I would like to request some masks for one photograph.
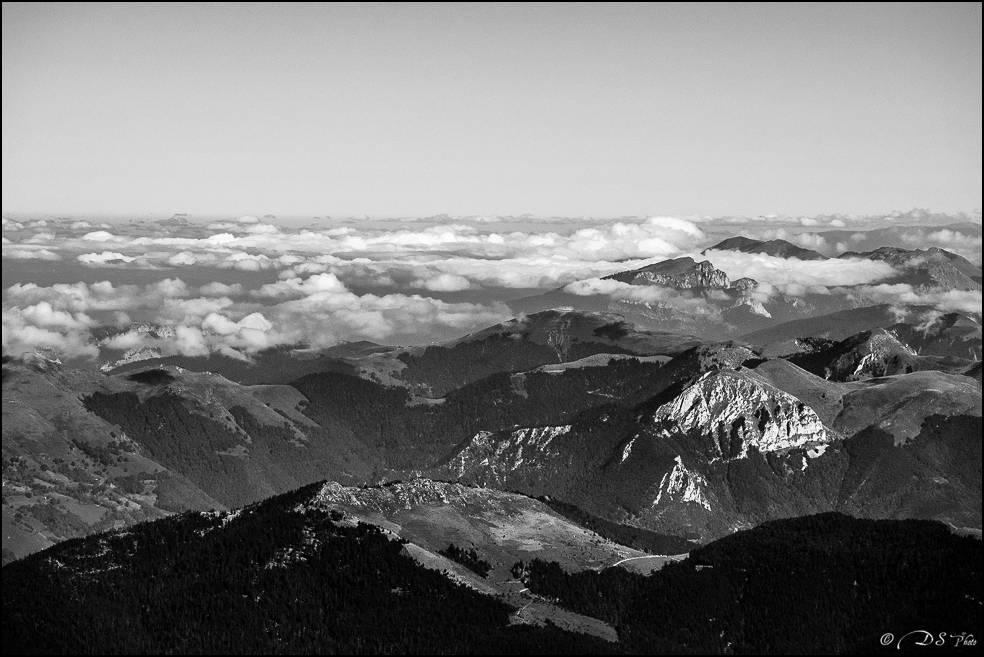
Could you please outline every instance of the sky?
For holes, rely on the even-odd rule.
[[[618,216],[881,213],[918,207],[944,213],[982,208],[981,4],[505,4],[125,4],[4,2],[3,6],[2,207],[4,213],[60,213],[78,217],[163,214],[392,217],[450,215]]]

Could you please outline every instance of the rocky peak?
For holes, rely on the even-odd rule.
[[[460,484],[434,481],[426,478],[416,478],[408,481],[393,482],[382,486],[364,487],[347,487],[332,481],[326,482],[311,500],[311,504],[323,506],[354,506],[380,512],[390,512],[400,509],[408,509],[424,505],[445,505],[465,502],[476,490]]]
[[[698,263],[689,257],[659,262],[636,270],[614,274],[605,278],[636,285],[655,285],[683,290],[724,289],[731,287],[730,279],[725,272],[717,269],[707,260]]]
[[[805,347],[804,351],[786,357],[789,361],[816,375],[830,380],[843,382],[863,380],[876,377],[910,373],[925,367],[914,350],[885,329],[877,328],[850,336],[838,342],[821,339],[805,339],[798,342]]]
[[[684,465],[682,458],[678,455],[675,459],[673,469],[664,475],[659,485],[657,495],[651,507],[657,507],[664,502],[665,498],[684,503],[695,503],[710,511],[711,507],[705,491],[708,485],[707,479],[697,471],[689,469]]]
[[[757,358],[758,354],[747,346],[728,341],[719,343],[707,343],[692,348],[676,357],[665,366],[668,372],[672,372],[678,380],[695,376],[711,369],[737,369],[747,360]]]
[[[758,285],[758,283],[755,279],[744,277],[737,280],[732,283],[732,288],[737,290],[743,294],[746,294],[755,289]]]
[[[842,344],[846,351],[827,366],[826,378],[839,381],[855,381],[880,376],[908,373],[916,367],[914,350],[900,342],[896,337],[884,329],[878,328],[847,338]]]
[[[839,437],[824,425],[816,413],[797,398],[776,388],[751,372],[722,369],[705,374],[671,401],[658,408],[649,422],[651,433],[657,438],[683,437],[698,441],[698,447],[710,459],[732,460],[745,457],[752,446],[760,452],[773,452],[808,445],[831,442]]]

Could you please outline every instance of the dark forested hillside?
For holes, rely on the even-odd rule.
[[[868,653],[895,650],[879,641],[887,632],[900,636],[916,628],[948,637],[981,633],[981,540],[958,536],[936,521],[864,521],[834,513],[767,523],[691,551],[689,558],[644,577],[618,568],[569,574],[552,562],[517,563],[511,570],[534,592],[582,614],[605,620],[618,629],[617,644],[546,627],[509,625],[512,608],[502,601],[456,584],[437,571],[425,569],[406,555],[404,542],[314,501],[319,487],[310,486],[231,513],[188,513],[116,532],[67,541],[3,568],[3,654],[115,653],[119,652],[192,653],[542,653],[715,654]],[[474,552],[449,547],[458,556],[480,562]]]
[[[573,610],[607,620],[618,627],[623,649],[643,654],[653,652],[763,654],[896,652],[895,646],[879,643],[887,632],[899,637],[916,629],[947,636],[947,647],[956,648],[953,636],[967,633],[979,638],[982,627],[981,602],[982,548],[980,539],[956,536],[943,524],[930,521],[864,521],[834,512],[801,518],[770,522],[693,550],[686,561],[670,564],[648,577],[613,568],[604,571],[567,574],[555,564],[539,561],[514,567],[533,591],[558,600]]]
[[[105,393],[96,392],[82,400],[86,409],[119,427],[154,458],[168,468],[187,477],[213,498],[228,506],[242,505],[330,476],[351,480],[353,473],[362,477],[368,474],[368,467],[357,445],[330,435],[318,427],[311,428],[302,442],[286,422],[280,426],[259,423],[244,407],[234,407],[222,418],[213,417],[190,400],[166,390],[160,394],[142,399],[132,392]]]
[[[187,514],[133,527],[127,531],[71,540],[3,568],[3,654],[222,653],[532,653],[570,654],[610,652],[608,643],[549,627],[509,626],[509,606],[451,581],[440,573],[420,566],[404,553],[402,541],[389,539],[375,526],[342,522],[342,515],[307,507],[298,512],[294,507],[309,500],[316,487],[310,487],[231,514]]]
[[[421,385],[439,395],[496,373],[527,370],[546,364],[561,361],[573,361],[600,353],[629,354],[633,352],[602,340],[607,335],[596,332],[599,342],[583,342],[571,338],[563,347],[541,344],[525,339],[516,339],[513,335],[495,334],[480,340],[461,342],[451,347],[429,346],[419,355],[403,353],[397,357],[407,366],[400,373],[401,378],[410,384]]]
[[[414,403],[406,389],[385,386],[341,373],[322,373],[309,375],[292,383],[310,402],[303,413],[323,426],[344,425],[383,454],[388,467],[399,469],[428,467],[447,453],[456,445],[482,430],[496,431],[507,427],[565,423],[602,406],[632,408],[657,392],[661,387],[660,363],[628,359],[610,359],[607,366],[570,368],[557,372],[498,373],[452,391],[444,399]]]

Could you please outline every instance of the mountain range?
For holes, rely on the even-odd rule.
[[[879,532],[864,520],[896,520],[877,554],[906,532],[946,546],[967,578],[967,550],[978,555],[971,596],[980,604],[979,542],[953,535],[981,535],[981,314],[937,308],[920,296],[913,304],[860,303],[850,294],[759,294],[761,281],[732,277],[706,260],[678,257],[514,301],[517,317],[444,343],[404,348],[359,341],[319,350],[303,345],[261,351],[249,362],[224,356],[164,357],[150,351],[110,355],[100,368],[79,369],[46,357],[3,358],[3,548],[4,568],[4,650],[24,651],[38,602],[27,581],[47,582],[37,595],[106,601],[104,587],[121,587],[106,609],[134,604],[191,620],[146,602],[155,589],[137,580],[153,572],[178,573],[164,585],[165,598],[187,606],[192,584],[182,564],[211,565],[235,540],[262,539],[242,553],[243,595],[271,605],[302,578],[346,562],[359,576],[332,584],[347,592],[365,585],[373,602],[413,616],[453,599],[474,621],[459,620],[463,651],[484,645],[596,652],[650,649],[775,649],[734,630],[744,612],[734,609],[736,572],[713,582],[723,644],[640,629],[653,618],[583,593],[628,587],[641,602],[655,594],[639,581],[670,581],[681,596],[707,592],[701,571],[727,554],[742,563],[781,535],[791,546],[810,545],[817,526],[834,531],[837,560],[857,536]],[[980,291],[980,267],[942,249],[907,250],[894,247],[842,255],[855,261],[887,262],[895,273],[884,283],[940,295]],[[279,616],[224,603],[194,613],[231,614],[233,629],[257,622],[277,645],[324,650],[422,650],[441,646],[433,634],[382,636],[370,646],[333,623],[330,635],[313,635]],[[152,627],[146,617],[125,610],[119,629],[132,628],[131,650],[212,650],[229,643]],[[828,258],[786,242],[733,238],[708,249],[819,263]],[[66,651],[104,645],[98,631],[51,638]],[[356,629],[370,627],[365,608],[331,598]],[[232,571],[220,567],[207,586],[234,588]],[[99,618],[58,611],[115,638]],[[379,555],[389,575],[375,577],[365,555]],[[822,579],[824,570],[796,560],[795,572]],[[322,623],[327,605],[302,617]],[[910,618],[937,618],[921,607]],[[410,612],[404,594],[422,603]],[[331,596],[316,586],[303,595]]]
[[[595,312],[617,312],[643,327],[692,334],[704,340],[729,339],[777,328],[785,323],[821,317],[879,304],[865,300],[867,291],[863,285],[840,285],[835,295],[828,289],[816,290],[806,287],[795,293],[775,288],[770,281],[758,281],[746,277],[735,280],[708,261],[685,257],[658,262],[638,269],[609,275],[598,282],[575,283],[538,295],[510,301],[512,310],[532,313],[556,306]],[[884,247],[865,253],[845,252],[838,259],[889,264],[893,273],[877,283],[888,286],[909,286],[914,293],[935,294],[981,290],[981,269],[963,257],[935,247],[924,250]],[[783,240],[762,241],[739,237],[726,240],[707,249],[703,253],[732,251],[800,262],[825,261],[826,257]]]

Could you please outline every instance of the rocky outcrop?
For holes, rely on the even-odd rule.
[[[658,409],[649,423],[651,433],[656,439],[685,436],[695,442],[709,459],[730,460],[747,457],[750,449],[765,453],[830,442],[840,438],[825,426],[814,411],[796,398],[747,373],[728,370],[719,370],[706,374],[674,399]]]
[[[906,374],[922,370],[952,370],[955,366],[958,370],[965,361],[961,361],[954,365],[945,360],[921,357],[909,346],[899,341],[893,333],[880,328],[856,334],[838,342],[820,339],[808,338],[797,341],[802,350],[786,357],[791,362],[816,375],[832,381],[847,382],[866,380],[870,378]]]
[[[497,484],[502,484],[508,476],[526,466],[525,470],[540,469],[552,459],[560,457],[562,450],[556,439],[569,433],[571,425],[523,428],[497,435],[487,431],[478,432],[463,449],[453,456],[447,466],[448,471],[455,477],[461,477],[477,469],[483,471],[483,480]]]
[[[664,501],[664,495],[667,501],[671,499],[679,503],[693,503],[699,505],[708,511],[712,509],[705,490],[708,486],[708,481],[702,474],[685,466],[681,457],[677,456],[672,470],[664,474],[659,486],[657,494],[652,507],[659,507]]]
[[[919,367],[913,350],[902,343],[884,329],[877,329],[857,335],[845,342],[854,343],[851,349],[833,361],[828,367],[828,379],[839,381],[855,381],[874,377],[907,373],[913,371]]]
[[[691,258],[685,257],[661,262],[639,269],[612,275],[605,278],[636,285],[654,285],[681,290],[693,290],[726,289],[731,287],[731,281],[726,273],[716,268],[707,260],[698,263]]]
[[[423,478],[418,478],[405,482],[396,482],[386,486],[366,487],[348,487],[333,481],[326,482],[311,500],[312,504],[324,506],[353,506],[380,512],[390,512],[400,509],[409,509],[421,506],[434,505],[446,505],[466,502],[483,493],[490,494],[487,490],[471,488],[460,484],[434,481]]]

